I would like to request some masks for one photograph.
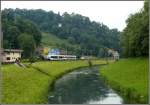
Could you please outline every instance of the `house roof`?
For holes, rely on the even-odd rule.
[[[7,52],[23,52],[23,50],[17,49],[5,49],[2,51]]]

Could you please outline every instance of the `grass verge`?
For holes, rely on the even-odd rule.
[[[127,59],[123,59],[117,62],[111,64],[107,66],[102,67],[100,71],[100,73],[105,79],[108,84],[122,96],[123,96],[125,103],[148,103],[148,58],[129,58]]]

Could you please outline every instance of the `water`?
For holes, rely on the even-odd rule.
[[[98,67],[94,67],[90,68],[85,68],[78,70],[74,71],[63,76],[63,77],[56,81],[54,89],[54,94],[49,96],[49,104],[121,104],[123,103],[123,99],[109,87],[105,84],[102,78],[100,78],[98,70]]]

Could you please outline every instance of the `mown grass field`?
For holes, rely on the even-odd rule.
[[[28,68],[23,68],[15,66],[17,65],[12,64],[6,65],[2,65],[2,76],[3,74],[2,81],[2,103],[9,104],[17,104],[21,103],[23,104],[27,103],[30,104],[34,104],[47,103],[47,97],[49,93],[49,89],[55,79],[62,74],[71,70],[81,67],[88,66],[88,65],[87,61],[56,61],[52,62],[48,61],[45,61],[41,62],[37,62]],[[101,60],[95,60],[91,62],[93,62],[93,65],[100,64],[106,64],[106,62]]]
[[[100,70],[100,74],[104,76],[107,80],[108,84],[121,94],[125,99],[125,103],[148,103],[148,70],[149,65],[148,67],[149,61],[148,63],[148,58],[130,58],[128,59],[123,59],[117,62],[111,64],[107,66],[102,67]]]

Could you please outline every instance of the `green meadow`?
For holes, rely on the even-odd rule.
[[[30,103],[34,104],[47,103],[48,95],[51,91],[52,85],[56,79],[60,77],[60,76],[77,68],[85,67],[89,65],[87,61],[83,60],[80,60],[76,61],[52,61],[54,62],[47,61],[43,61],[34,63],[30,66],[27,68],[25,68],[19,67],[13,64],[6,65],[2,65],[2,76],[3,74],[2,81],[2,90],[3,88],[2,95],[2,103],[9,104],[20,104],[18,103],[25,104]],[[103,64],[106,64],[106,61],[102,60],[94,60],[92,61],[93,65]]]
[[[125,100],[125,103],[148,103],[148,62],[148,58],[129,58],[127,59],[123,59],[106,66],[103,66],[100,70],[100,75],[101,75],[107,80],[106,82],[113,88],[123,96]]]

